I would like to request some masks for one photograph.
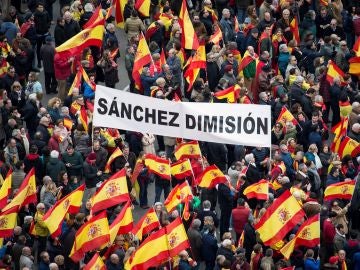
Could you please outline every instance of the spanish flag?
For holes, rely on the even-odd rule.
[[[230,103],[237,103],[238,100],[240,95],[240,86],[236,84],[228,88],[221,91],[216,92],[214,95],[217,99],[221,100],[223,99],[227,99],[227,102]]]
[[[340,138],[338,137],[346,136],[348,125],[349,118],[347,117],[343,117],[342,116],[341,121],[331,128],[331,131],[335,134],[335,138]]]
[[[215,165],[210,165],[212,166],[208,166],[196,180],[196,183],[197,181],[199,187],[208,188],[213,188],[218,184],[223,183],[227,183],[228,181],[225,176],[219,168]]]
[[[168,31],[171,25],[173,17],[172,15],[169,15],[165,13],[161,13],[159,16],[159,21],[160,19],[163,23],[165,28],[165,31]]]
[[[146,270],[152,267],[155,267],[168,260],[169,260],[169,252],[168,245],[169,245],[167,237],[165,228],[162,228],[145,239],[145,240],[134,253],[126,262],[124,268],[128,270]]]
[[[181,63],[181,67],[182,69],[186,60],[186,56],[185,52],[183,48],[182,48],[178,51],[177,55],[179,58]]]
[[[260,234],[260,238],[266,246],[270,246],[275,244],[284,238],[289,231],[293,229],[295,225],[301,221],[305,214],[297,200],[291,194],[287,189],[280,197],[275,200],[273,204],[269,207],[259,221],[255,226],[256,231]]]
[[[150,5],[151,1],[149,0],[136,0],[135,6],[134,7],[141,15],[145,17],[149,17],[150,15]]]
[[[87,131],[88,133],[88,118],[86,109],[83,107],[81,107],[79,117],[79,119],[86,133]]]
[[[341,158],[342,158],[346,155],[351,155],[351,157],[358,157],[356,156],[360,155],[360,144],[356,141],[347,136],[345,136],[345,137],[341,139],[339,146],[338,153],[340,157]]]
[[[329,0],[319,0],[319,4],[323,6],[328,6],[329,4]]]
[[[215,10],[209,7],[205,6],[204,5],[204,10],[208,11],[212,18],[214,24],[217,20],[218,22],[218,17],[215,11],[213,11]]]
[[[88,75],[85,70],[81,65],[80,67],[80,71],[81,69],[83,79],[85,84],[87,84],[92,90],[93,91],[97,90],[96,89],[96,84],[89,79]]]
[[[201,152],[198,141],[191,141],[183,143],[182,143],[177,146],[174,152],[174,155],[178,161],[179,160],[185,158],[190,158],[188,159],[194,158],[192,159],[197,159],[201,157]]]
[[[113,153],[112,153],[107,162],[105,168],[104,172],[106,173],[110,173],[111,169],[111,165],[114,160],[118,157],[123,156],[123,152],[121,151],[119,147],[117,147]]]
[[[111,17],[109,16],[112,16],[113,8],[114,10],[114,5],[111,5],[106,11],[105,20],[107,20]]]
[[[349,100],[345,101],[339,101],[340,115],[342,117],[348,117],[352,111],[352,106]]]
[[[49,210],[46,213],[43,218],[44,222],[48,228],[51,236],[54,238],[58,237],[61,233],[62,227],[62,223],[67,213],[74,214],[78,213],[80,209],[82,204],[82,200],[85,187],[84,184],[60,200],[56,202],[54,206]]]
[[[89,221],[82,225],[76,233],[74,243],[71,252],[69,256],[74,262],[79,262],[83,257],[86,252],[93,250],[105,243],[109,242],[110,238],[108,220],[107,221],[106,211],[104,211],[97,215],[98,216],[93,216]]]
[[[19,208],[20,207],[16,206],[12,208],[11,208],[6,211],[2,211],[2,212],[0,215],[0,237],[2,238],[9,237],[13,235],[13,230],[17,224],[17,213]]]
[[[164,49],[161,49],[160,59],[160,63],[161,67],[165,64],[166,64],[166,60],[165,51]]]
[[[178,256],[179,253],[184,250],[191,247],[184,227],[180,217],[179,217],[175,219],[175,220],[165,227],[166,232],[168,241],[169,255],[169,257],[173,257]]]
[[[93,13],[89,20],[83,25],[83,29],[89,28],[93,28],[94,26],[102,24],[103,26],[105,22],[105,20],[101,7],[101,5],[99,5],[93,12]]]
[[[298,122],[289,110],[284,106],[283,106],[278,118],[276,122],[281,122],[284,126],[286,123],[287,122],[291,122],[295,125],[298,125]]]
[[[122,234],[126,234],[130,232],[133,228],[133,218],[130,201],[128,201],[123,207],[121,211],[115,219],[110,226],[110,243],[111,245],[114,241],[117,235]]]
[[[324,200],[326,201],[330,201],[336,199],[340,199],[351,200],[355,187],[356,181],[354,180],[350,180],[352,181],[346,181],[334,184],[327,186],[324,192]]]
[[[293,39],[296,40],[297,44],[300,44],[301,40],[300,39],[299,29],[297,16],[293,16],[295,17],[291,20],[289,27],[290,25],[290,29],[293,34]]]
[[[94,270],[92,269],[101,270],[105,270],[107,269],[106,266],[101,258],[98,253],[95,253],[91,260],[88,262],[87,263],[83,269],[84,270]]]
[[[190,18],[189,15],[186,4],[186,0],[182,0],[182,3],[180,12],[179,16],[179,20],[182,30],[182,47],[186,49],[193,50],[197,50],[199,46],[199,41]]]
[[[171,164],[171,175],[173,175],[176,179],[180,180],[186,178],[184,177],[189,177],[193,176],[192,168],[189,159],[182,159],[184,160],[180,160],[175,163]]]
[[[88,28],[83,30],[79,33],[68,40],[56,48],[56,52],[64,56],[68,56],[72,55],[72,56],[81,54],[82,50],[90,46],[102,47],[103,41],[104,29],[104,25],[97,25],[92,28]]]
[[[216,31],[211,35],[209,41],[207,42],[212,42],[214,44],[218,45],[223,38],[222,32],[219,26],[217,26]]]
[[[234,16],[234,30],[237,34],[240,30],[240,26],[238,21],[237,16]]]
[[[349,74],[358,75],[359,77],[360,73],[360,56],[355,56],[357,57],[353,57],[349,59]]]
[[[101,210],[106,209],[113,206],[123,202],[130,201],[130,197],[128,191],[125,169],[122,169],[103,182],[91,199],[91,213],[95,213]]]
[[[160,223],[156,213],[154,209],[150,208],[147,212],[138,222],[134,227],[131,232],[141,241],[143,239],[143,235],[147,234],[156,229],[160,227]]]
[[[142,90],[141,81],[140,77],[143,67],[150,64],[152,62],[152,58],[147,43],[143,34],[141,34],[136,53],[133,68],[132,75],[135,82],[136,87],[139,91]]]
[[[152,154],[146,154],[144,159],[145,165],[149,170],[151,172],[159,176],[164,179],[169,180],[171,179],[171,176],[170,163],[168,159],[164,159]]]
[[[186,180],[181,184],[179,184],[174,188],[172,190],[169,194],[164,203],[165,208],[166,208],[169,213],[173,211],[179,204],[184,203],[189,203],[190,200],[192,200],[193,196],[191,189],[191,188]]]
[[[267,180],[263,179],[258,182],[247,187],[245,189],[243,192],[244,195],[249,199],[255,198],[259,200],[266,200],[268,199],[269,191],[269,183]]]
[[[247,67],[247,66],[258,58],[258,56],[255,52],[253,56],[252,57],[247,49],[246,52],[245,52],[241,61],[239,65],[239,72]]]
[[[193,84],[197,78],[199,74],[201,68],[206,68],[206,57],[205,48],[204,44],[201,44],[198,48],[194,56],[190,57],[187,62],[184,68],[186,67],[186,71],[184,73],[184,77],[189,84],[188,89],[188,91],[190,91],[192,87]]]
[[[75,88],[80,89],[81,86],[82,74],[81,70],[79,69],[76,74],[72,84],[70,87],[69,91],[68,92],[68,96],[72,95],[74,87]]]
[[[119,0],[114,0],[115,2],[115,20],[117,27],[122,28],[124,28],[124,24],[125,20],[123,15],[125,6],[127,1]]]
[[[318,214],[306,220],[302,225],[301,225],[294,238],[282,247],[280,250],[286,260],[288,260],[290,257],[295,247],[300,246],[302,246],[310,248],[314,247],[320,244],[320,223],[319,216]]]
[[[356,56],[359,57],[360,57],[360,38],[359,36],[353,46],[353,51],[354,51]]]
[[[35,203],[37,202],[37,193],[35,175],[35,170],[33,167],[26,176],[23,181],[20,187],[19,188],[17,193],[10,203],[7,204],[2,210],[2,212],[4,212],[15,207],[18,207],[19,209],[26,204]]]
[[[73,120],[69,118],[65,117],[63,119],[63,123],[65,127],[66,127],[68,131],[71,131],[73,127]]]
[[[5,179],[0,189],[0,209],[4,208],[6,205],[11,193],[12,179],[12,170],[10,169],[7,174]]]
[[[326,78],[328,82],[332,85],[334,82],[334,78],[336,78],[336,77],[340,79],[341,85],[346,85],[344,78],[345,74],[344,73],[335,63],[330,60],[329,59],[328,66],[327,74]]]

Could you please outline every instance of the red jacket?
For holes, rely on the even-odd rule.
[[[250,212],[250,209],[249,209],[244,206],[238,206],[232,210],[232,222],[234,230],[237,234],[241,234],[243,232],[245,224],[249,221],[248,220]]]
[[[331,222],[330,220],[326,219],[323,224],[323,232],[324,242],[327,244],[333,244],[333,241],[336,233],[335,228],[335,227]]]
[[[67,57],[60,56],[57,52],[54,57],[54,66],[55,76],[57,80],[65,80],[70,76],[71,72],[71,62],[69,63]]]

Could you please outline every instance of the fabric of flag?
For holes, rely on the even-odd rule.
[[[71,86],[70,87],[70,88],[68,92],[68,96],[72,95],[74,87],[75,88],[80,89],[81,85],[82,75],[82,71],[79,69],[76,73],[75,77]]]
[[[201,152],[200,147],[198,141],[188,141],[190,142],[185,142],[178,145],[175,150],[174,153],[174,155],[176,158],[178,160],[186,158],[192,159],[190,158],[197,159],[201,157]]]
[[[6,205],[11,193],[12,179],[12,169],[10,169],[7,174],[3,183],[0,189],[0,209],[3,209]]]
[[[354,51],[356,56],[359,57],[360,57],[360,38],[359,36],[353,46],[353,51]]]
[[[115,2],[114,7],[115,5],[115,20],[117,27],[121,28],[125,28],[124,27],[125,20],[123,15],[124,13],[124,9],[127,1],[121,0],[114,0]]]
[[[175,220],[165,227],[166,232],[168,241],[169,251],[169,257],[173,257],[178,256],[179,253],[184,250],[191,247],[183,224],[180,217],[177,217]]]
[[[239,72],[247,67],[251,62],[256,61],[256,58],[258,58],[258,55],[256,54],[253,55],[255,56],[251,56],[248,50],[245,51],[247,52],[245,52],[241,61],[239,65]]]
[[[106,209],[123,202],[129,201],[130,198],[127,185],[125,169],[122,169],[103,182],[91,199],[91,203],[92,205],[91,210],[93,214],[104,209]]]
[[[299,26],[297,16],[293,16],[295,17],[291,20],[289,27],[290,25],[290,29],[293,34],[293,39],[296,40],[297,44],[300,44],[301,41],[299,31]]]
[[[165,13],[161,13],[159,16],[159,21],[160,19],[163,23],[165,28],[165,31],[168,31],[171,25],[173,17],[172,15],[169,15]]]
[[[205,48],[204,44],[201,44],[196,51],[195,55],[189,58],[184,68],[186,67],[186,71],[184,73],[184,77],[187,81],[189,84],[188,91],[190,91],[192,86],[196,79],[199,73],[201,68],[206,68],[206,55]]]
[[[281,122],[285,127],[286,122],[291,122],[295,125],[298,125],[298,121],[296,119],[288,109],[284,106],[283,106],[278,118],[276,122]]]
[[[329,4],[328,0],[319,0],[319,4],[323,6],[328,6]]]
[[[34,203],[34,205],[37,201],[37,191],[36,187],[35,170],[33,167],[26,176],[23,181],[19,188],[17,193],[10,203],[7,204],[2,210],[2,211],[6,211],[15,207],[18,207],[19,209],[23,206],[27,204]]]
[[[149,170],[151,172],[159,176],[164,179],[169,180],[171,179],[171,175],[170,164],[168,159],[161,158],[155,155],[151,154],[146,154],[144,159],[145,165]]]
[[[240,25],[238,21],[237,16],[234,16],[234,30],[237,34],[240,30]]]
[[[229,88],[219,91],[214,94],[215,97],[220,100],[225,99],[227,99],[227,102],[230,103],[235,103],[238,101],[240,94],[240,86],[236,84],[237,85],[230,86]]]
[[[134,8],[143,16],[145,17],[149,17],[150,15],[150,5],[151,1],[149,0],[136,0]]]
[[[262,180],[247,187],[245,189],[243,192],[244,195],[249,199],[255,198],[259,200],[266,200],[268,199],[269,189],[269,183],[268,181],[263,179],[264,180]]]
[[[355,56],[357,57],[353,57],[349,59],[349,74],[358,75],[360,75],[360,56]]]
[[[181,67],[182,69],[186,60],[186,56],[185,52],[183,48],[182,48],[178,51],[177,56],[179,57],[181,65]]]
[[[214,24],[216,21],[218,21],[218,17],[214,9],[211,8],[207,6],[204,6],[204,10],[208,11],[212,18]]]
[[[182,29],[182,47],[186,49],[193,50],[197,50],[199,46],[199,42],[191,20],[187,9],[186,2],[185,0],[182,0],[181,11],[180,9],[179,19],[180,25]]]
[[[121,151],[119,147],[117,147],[113,153],[112,153],[107,162],[105,166],[105,168],[104,172],[106,173],[110,173],[111,169],[111,165],[113,162],[117,157],[123,156],[123,152]]]
[[[219,168],[215,165],[210,165],[212,166],[209,166],[203,171],[201,175],[199,175],[196,181],[197,182],[199,187],[208,188],[213,188],[218,184],[222,183],[226,183],[228,182],[225,176]]]
[[[287,260],[289,259],[295,247],[300,246],[304,246],[310,248],[314,247],[320,244],[320,223],[319,216],[318,214],[314,216],[303,222],[303,223],[298,230],[294,238],[286,244],[280,249],[280,251]]]
[[[139,91],[142,90],[141,81],[140,77],[143,67],[150,64],[152,60],[149,48],[143,34],[141,34],[136,53],[133,68],[132,75],[135,82],[136,87]]]
[[[338,153],[341,159],[346,155],[351,155],[351,157],[358,157],[356,156],[360,155],[360,144],[356,141],[347,136],[346,136],[342,138],[339,145]]]
[[[102,12],[101,5],[99,5],[93,12],[93,13],[89,20],[84,24],[82,28],[84,29],[88,28],[92,28],[97,25],[106,23],[105,22],[105,19]]]
[[[160,227],[160,223],[156,213],[154,209],[150,208],[147,212],[138,222],[134,227],[131,232],[141,241],[143,239],[143,235],[147,234],[156,229]]]
[[[167,238],[165,228],[161,228],[161,229],[147,237],[144,241],[127,261],[124,268],[128,270],[147,270],[152,267],[156,267],[163,262],[169,260],[169,254],[168,247],[169,243]]]
[[[345,73],[333,62],[330,59],[328,63],[328,68],[326,78],[328,82],[332,85],[334,82],[334,78],[339,78],[342,85],[346,85],[345,81],[344,80]]]
[[[160,62],[161,68],[165,63],[166,65],[166,61],[165,50],[164,49],[161,50],[160,58]]]
[[[13,230],[17,224],[17,213],[19,208],[20,207],[16,206],[12,208],[11,208],[6,211],[2,211],[0,215],[0,237],[2,238],[9,237],[13,235]]]
[[[334,184],[327,186],[324,192],[324,200],[326,201],[330,201],[336,199],[340,199],[351,200],[355,187],[356,181],[354,180],[350,180],[352,181],[346,181]]]
[[[81,65],[80,68],[78,69],[80,69],[82,73],[82,77],[84,81],[84,83],[88,85],[91,89],[91,90],[95,92],[96,88],[96,84],[89,79],[88,75],[85,70]]]
[[[211,35],[209,41],[207,42],[212,42],[214,44],[218,45],[223,38],[223,35],[221,30],[219,26],[217,26],[216,31]]]
[[[128,201],[123,207],[121,211],[114,220],[110,226],[109,230],[110,234],[110,243],[111,245],[114,241],[117,235],[129,233],[133,228],[133,218],[130,201]]]
[[[79,119],[86,133],[87,131],[88,133],[88,118],[86,109],[83,107],[81,107],[79,117]]]
[[[262,241],[265,245],[270,246],[275,244],[284,238],[289,231],[293,229],[295,225],[301,221],[305,214],[301,207],[299,203],[291,193],[287,189],[280,197],[276,199],[272,205],[268,208],[264,214],[260,219],[258,223],[255,224],[255,229],[259,234]]]
[[[73,127],[73,123],[72,119],[65,117],[63,119],[63,123],[65,127],[66,127],[68,131],[71,131]]]
[[[75,235],[75,240],[71,251],[69,257],[75,262],[79,262],[83,257],[85,253],[91,250],[95,249],[105,243],[109,242],[110,238],[109,231],[109,227],[107,218],[106,211],[104,211],[97,215],[93,217],[79,228]]]
[[[91,260],[87,262],[87,264],[81,269],[86,270],[105,270],[107,269],[105,264],[104,263],[102,259],[99,255],[99,253],[95,253]]]
[[[92,28],[87,28],[85,29],[57,47],[55,48],[57,53],[64,56],[64,57],[73,55],[72,56],[81,54],[82,50],[90,46],[102,47],[103,42],[104,30],[104,25],[98,25]]]
[[[63,198],[55,203],[46,213],[43,218],[44,222],[48,228],[51,236],[54,238],[59,236],[61,233],[62,223],[67,213],[74,214],[78,213],[80,209],[82,204],[82,200],[85,187],[84,184],[79,187]]]
[[[180,180],[185,178],[186,177],[190,177],[193,175],[192,170],[191,164],[189,160],[190,159],[182,159],[184,160],[180,160],[175,163],[171,164],[171,175],[175,177],[176,179]]]
[[[170,214],[179,204],[184,203],[189,203],[190,200],[192,200],[193,196],[191,189],[191,188],[186,180],[182,184],[178,184],[175,188],[173,188],[164,202],[164,206]]]
[[[349,100],[345,101],[339,101],[340,117],[348,117],[352,111],[352,106]]]
[[[112,15],[114,7],[114,5],[111,5],[106,11],[105,20],[108,20]]]
[[[343,137],[341,136],[346,136],[348,126],[349,118],[347,117],[343,117],[342,116],[341,121],[331,128],[331,130],[335,135],[336,138]]]

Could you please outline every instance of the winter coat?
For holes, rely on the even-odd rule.
[[[80,152],[74,151],[75,152],[71,155],[70,155],[66,152],[62,153],[62,160],[64,164],[70,163],[72,165],[71,167],[67,167],[67,173],[69,174],[69,178],[72,176],[76,176],[78,177],[82,175],[83,163],[83,158]]]
[[[83,170],[85,181],[86,189],[95,188],[97,183],[98,183],[98,179],[97,175],[98,169],[96,166],[97,165],[91,165],[86,160],[83,164]]]
[[[36,31],[38,35],[44,35],[48,33],[49,31],[51,20],[49,15],[47,11],[45,10],[42,12],[41,12],[37,10],[34,13],[34,20]]]
[[[49,191],[45,191],[44,196],[44,200],[43,202],[45,206],[47,212],[56,202],[56,196],[53,192]]]
[[[147,154],[156,154],[155,148],[154,144],[156,139],[154,135],[153,134],[145,133],[144,132],[142,139],[141,139],[143,146],[143,151]]]
[[[23,181],[26,175],[26,174],[23,170],[19,170],[15,169],[12,174],[12,189],[14,190],[19,188]]]
[[[141,32],[145,32],[145,27],[142,21],[139,17],[135,17],[131,16],[130,18],[126,19],[125,23],[124,30],[127,34],[129,40],[133,37],[137,35]]]
[[[65,29],[64,26],[57,24],[55,27],[54,33],[55,45],[56,47],[59,46],[67,40],[66,37],[65,33]]]
[[[35,168],[35,174],[37,181],[37,182],[41,182],[44,175],[44,166],[41,157],[37,154],[33,154],[31,153],[25,156],[24,163],[25,166],[24,171],[25,173],[29,173],[32,168]]]
[[[37,120],[37,114],[39,110],[36,104],[36,101],[32,100],[28,100],[23,108],[22,112],[22,116],[25,122],[26,122],[26,126],[27,128],[35,133],[36,129],[36,124],[34,124]]]
[[[66,41],[67,40],[79,33],[81,30],[79,24],[75,20],[71,19],[71,20],[68,24],[65,20],[64,30],[65,34]]]
[[[218,250],[217,241],[216,237],[213,234],[209,233],[204,233],[202,237],[202,246],[201,250],[202,258],[203,258],[205,262],[215,262],[217,251]]]
[[[59,176],[61,171],[66,171],[66,168],[63,162],[63,161],[60,160],[55,158],[50,158],[49,162],[46,165],[46,175],[50,176],[52,180],[56,183],[58,183]]]
[[[43,62],[44,67],[44,71],[47,73],[54,73],[54,65],[55,47],[52,45],[47,43],[43,45],[40,50],[40,54]]]
[[[54,59],[54,66],[55,76],[57,80],[65,80],[70,76],[71,72],[71,63],[68,62],[68,58],[63,56],[58,55],[60,54],[55,54]]]

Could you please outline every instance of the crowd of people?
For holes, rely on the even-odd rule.
[[[150,17],[145,17],[135,9],[135,0],[128,0],[123,11],[123,30],[116,29],[115,15],[106,20],[102,47],[85,48],[81,54],[66,58],[56,53],[55,48],[79,33],[100,4],[104,12],[116,1],[76,0],[60,0],[58,5],[52,0],[27,0],[26,7],[18,0],[0,15],[0,123],[1,175],[3,180],[12,169],[12,192],[8,202],[15,196],[27,173],[35,167],[38,203],[24,206],[19,210],[17,223],[12,236],[4,239],[0,249],[1,269],[64,269],[82,269],[96,252],[100,253],[108,269],[124,269],[125,263],[139,246],[139,242],[133,234],[118,235],[113,243],[104,249],[88,252],[79,264],[69,258],[76,232],[90,217],[91,199],[101,183],[111,175],[125,167],[129,192],[135,209],[154,207],[162,227],[181,215],[182,207],[168,214],[162,203],[176,185],[188,181],[200,202],[194,199],[191,205],[191,217],[184,222],[191,248],[180,252],[177,258],[154,269],[263,269],[360,269],[360,203],[357,186],[352,199],[323,200],[324,190],[330,185],[358,178],[360,159],[356,154],[340,156],[331,145],[333,138],[331,128],[348,119],[346,135],[358,144],[360,137],[360,113],[359,74],[349,74],[349,59],[360,54],[360,2],[347,0],[255,0],[185,0],[199,44],[205,44],[206,65],[191,86],[184,78],[187,59],[197,52],[183,49],[182,37],[184,30],[178,16],[183,1],[151,0]],[[144,164],[136,173],[140,191],[136,194],[132,174],[146,153],[174,160],[174,150],[183,139],[144,133],[91,126],[94,92],[94,85],[100,82],[115,89],[120,79],[118,66],[124,62],[130,84],[130,92],[163,99],[194,102],[226,102],[215,94],[236,85],[240,87],[235,103],[271,105],[272,116],[271,149],[199,141],[203,157],[191,160],[194,176],[169,181],[149,172]],[[254,227],[272,203],[288,189],[302,206],[307,218],[320,214],[321,226],[321,245],[310,248],[298,246],[287,261],[279,251],[281,246],[265,246]],[[53,240],[43,219],[44,215],[59,200],[79,187],[83,182],[86,186],[81,211],[77,215],[68,214],[63,222],[61,235]],[[196,188],[196,179],[208,165],[216,164],[229,180],[211,189]],[[141,89],[132,75],[139,40],[144,34],[152,56],[152,64],[141,69]],[[248,199],[243,193],[245,188],[265,178],[273,184],[267,201]],[[90,83],[83,81],[78,88],[72,84],[80,65],[88,75]],[[337,65],[345,74],[328,80],[328,68],[331,63]],[[124,152],[112,162],[110,172],[104,172],[108,159],[117,146]],[[124,56],[120,55],[118,32],[124,30],[127,38]],[[297,121],[277,121],[285,107]],[[120,212],[121,205],[107,209],[109,222]],[[299,228],[299,223],[283,240],[284,244],[293,238]],[[155,202],[148,201],[148,190],[155,187]],[[85,125],[81,118],[84,109],[89,120]],[[39,72],[44,74],[44,82],[39,82]],[[213,38],[221,29],[219,41]]]

